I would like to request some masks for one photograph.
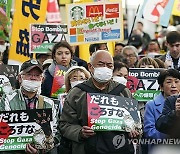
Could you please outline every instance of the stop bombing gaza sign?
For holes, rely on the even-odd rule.
[[[138,112],[138,101],[134,100],[134,99],[118,96],[106,94],[94,93],[87,93],[88,114],[88,126],[92,128],[93,130],[98,131],[122,131],[129,132],[133,130],[137,130],[141,131],[141,123],[140,118]]]
[[[57,43],[61,41],[62,40],[68,41],[68,32],[67,25],[59,24],[31,24],[30,27],[30,51],[36,53],[45,53],[49,52],[50,49],[52,49],[52,46]]]
[[[162,69],[156,68],[130,68],[129,70],[129,74],[128,79],[127,86],[133,95],[134,98],[139,101],[147,101],[151,100],[160,93],[159,86],[157,79]]]

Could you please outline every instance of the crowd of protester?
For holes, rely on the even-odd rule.
[[[79,58],[74,58],[74,51],[67,41],[62,41],[57,43],[48,54],[36,54],[36,60],[32,59],[27,61],[22,64],[18,78],[19,89],[15,89],[3,94],[0,103],[0,111],[21,110],[26,110],[43,108],[52,108],[52,112],[53,120],[48,128],[41,127],[45,135],[45,147],[39,150],[33,142],[26,145],[26,151],[1,152],[4,153],[28,153],[32,154],[41,153],[64,154],[62,153],[71,154],[119,154],[150,153],[155,145],[137,145],[127,139],[143,138],[150,139],[155,139],[180,138],[179,130],[180,126],[178,122],[180,115],[180,101],[179,97],[180,87],[180,32],[174,30],[166,34],[166,43],[167,51],[162,52],[162,44],[159,44],[158,40],[151,39],[149,35],[143,31],[143,24],[138,21],[137,27],[127,44],[116,42],[113,56],[109,53],[107,43],[91,44],[89,48],[90,58],[90,62],[87,63]],[[88,126],[87,113],[86,92],[117,95],[123,97],[134,98],[126,85],[128,80],[129,68],[160,68],[162,69],[157,79],[160,89],[160,94],[150,101],[142,103],[139,107],[144,107],[145,111],[141,113],[141,119],[143,127],[143,134],[137,130],[131,130],[130,132],[112,131],[97,132]],[[57,94],[65,94],[64,102],[59,103],[59,110],[55,108],[55,101],[60,100],[56,95],[52,95],[52,90],[56,84],[63,89]],[[125,144],[121,147],[114,147],[111,140],[118,135]],[[61,70],[62,79],[56,79],[56,73],[61,73],[56,70]],[[45,124],[49,122],[45,119]],[[42,122],[38,125],[42,126]],[[54,133],[49,133],[50,130]]]

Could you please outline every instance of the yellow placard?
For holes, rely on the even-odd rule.
[[[172,12],[172,15],[179,16],[180,16],[180,0],[175,0]]]
[[[15,10],[14,15],[12,32],[11,41],[11,45],[9,55],[9,59],[8,63],[11,64],[21,63],[31,58],[32,58],[32,54],[30,54],[29,49],[29,32],[30,24],[33,23],[44,23],[46,18],[46,16],[47,4],[48,0],[32,0],[34,1],[26,0],[19,0],[15,1]]]

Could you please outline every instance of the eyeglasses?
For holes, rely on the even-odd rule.
[[[79,77],[74,77],[70,79],[71,82],[78,81],[82,81],[87,80],[87,78]]]
[[[136,57],[134,54],[131,54],[127,55],[129,54],[124,54],[124,57],[127,58],[127,57],[131,58]]]

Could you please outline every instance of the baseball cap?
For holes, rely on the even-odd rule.
[[[42,56],[51,56],[51,55],[50,51],[49,53],[36,53],[36,59],[40,58]]]
[[[35,67],[39,68],[40,71],[43,72],[43,70],[42,66],[37,60],[33,59],[26,61],[21,65],[20,73],[21,71],[28,72],[34,68],[37,68]]]

